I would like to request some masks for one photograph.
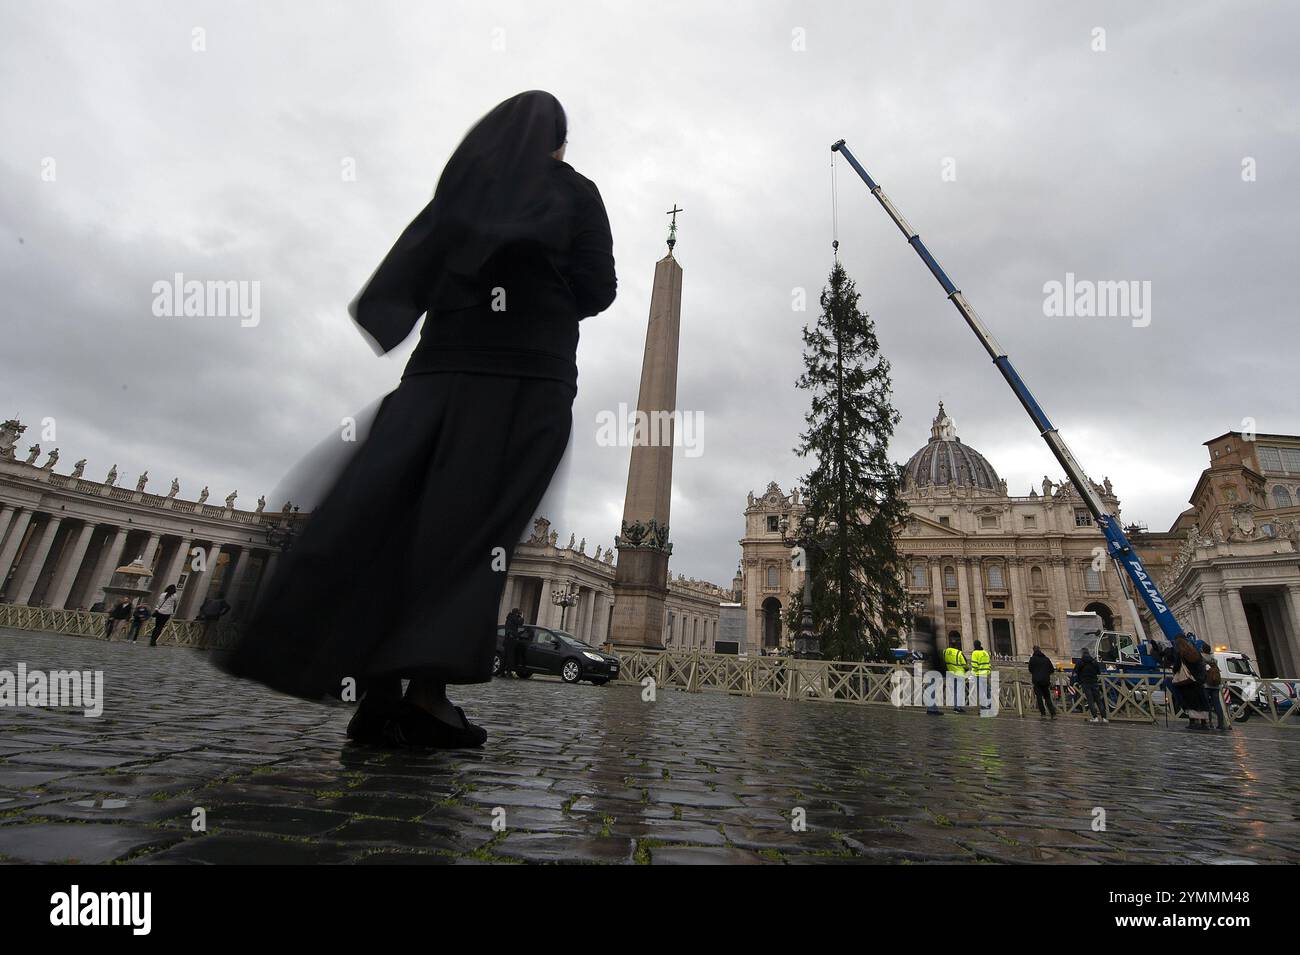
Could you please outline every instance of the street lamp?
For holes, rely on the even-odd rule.
[[[805,516],[791,535],[791,523],[788,516],[783,516],[779,523],[779,529],[784,543],[788,546],[802,550],[804,559],[804,581],[799,634],[794,641],[794,657],[799,658],[816,659],[821,657],[820,643],[815,633],[812,608],[813,586],[813,574],[811,554],[814,549],[821,549],[826,541],[838,534],[839,524],[830,520],[819,527],[811,516]]]
[[[568,608],[577,603],[579,596],[579,590],[572,588],[572,584],[566,584],[563,589],[553,590],[552,595],[552,602],[561,608],[560,630],[564,630],[566,617]]]

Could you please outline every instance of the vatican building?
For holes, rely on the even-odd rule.
[[[927,443],[910,456],[903,469],[903,496],[910,513],[897,538],[904,561],[912,629],[919,638],[935,637],[938,647],[961,646],[968,655],[977,639],[999,659],[1026,657],[1034,644],[1057,657],[1068,655],[1066,620],[1067,611],[1095,610],[1108,628],[1132,630],[1132,611],[1109,559],[1098,559],[1105,542],[1078,494],[1067,484],[1055,484],[1048,478],[1022,496],[1013,496],[991,462],[957,436],[955,425],[940,402]],[[747,650],[757,653],[779,652],[792,643],[785,611],[802,590],[804,574],[791,568],[790,548],[782,529],[799,521],[805,511],[798,489],[786,493],[773,481],[761,495],[750,494],[745,513],[740,578]],[[1119,515],[1119,504],[1108,479],[1096,488],[1111,514]]]

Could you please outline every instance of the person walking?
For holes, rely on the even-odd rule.
[[[508,672],[516,674],[521,665],[519,658],[519,641],[523,618],[518,607],[511,610],[506,619],[503,646],[501,670],[502,675]]]
[[[989,694],[989,683],[992,670],[990,654],[982,647],[982,643],[976,640],[970,660],[970,666],[975,679],[975,688],[977,704],[981,710],[991,708],[991,701],[986,701]]]
[[[128,597],[122,596],[109,613],[104,639],[111,642],[113,634],[117,626],[130,618],[132,614],[132,603]]]
[[[554,95],[533,89],[498,104],[467,133],[442,172],[431,203],[410,223],[350,307],[351,316],[378,353],[396,349],[428,312],[399,384],[381,403],[369,432],[277,565],[234,650],[219,662],[226,672],[305,699],[337,698],[349,677],[364,694],[346,734],[356,743],[427,748],[481,747],[487,734],[448,699],[447,686],[490,681],[496,649],[497,611],[507,576],[486,557],[498,548],[511,557],[566,451],[577,387],[579,323],[612,305],[617,285],[608,217],[597,186],[566,163],[567,117]]]
[[[1056,712],[1051,694],[1051,678],[1056,669],[1051,660],[1044,654],[1039,646],[1034,645],[1028,664],[1035,698],[1041,718],[1055,720]]]
[[[1081,657],[1074,667],[1073,676],[1083,695],[1091,716],[1089,723],[1108,723],[1105,713],[1105,708],[1100,685],[1101,671],[1100,664],[1092,655],[1090,649],[1085,647],[1081,653]]]
[[[153,613],[154,624],[151,631],[149,643],[151,647],[156,646],[160,634],[176,611],[178,603],[177,589],[175,585],[168,585]]]
[[[950,646],[944,650],[944,659],[946,675],[945,680],[945,686],[951,689],[955,712],[964,714],[965,710],[961,704],[965,701],[965,691],[968,667],[968,663],[960,646]]]
[[[140,600],[133,611],[131,625],[129,634],[130,642],[136,642],[143,624],[150,617],[151,613],[150,609],[144,600]]]
[[[1223,732],[1232,731],[1232,726],[1226,715],[1223,697],[1222,675],[1209,644],[1199,639],[1195,644],[1201,655],[1205,671],[1205,685],[1204,690],[1210,716],[1217,720],[1216,731]],[[1188,637],[1195,637],[1192,633]]]
[[[1187,730],[1209,730],[1209,715],[1205,692],[1206,670],[1201,654],[1183,633],[1175,637],[1173,662],[1176,668],[1173,678],[1173,682],[1178,691],[1185,714],[1189,720]]]

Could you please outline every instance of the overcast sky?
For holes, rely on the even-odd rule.
[[[800,338],[831,265],[830,143],[844,136],[988,323],[1092,477],[1111,477],[1126,517],[1164,530],[1183,508],[1207,456],[1201,443],[1252,418],[1260,431],[1300,433],[1295,290],[1300,108],[1294,46],[1300,11],[1282,3],[684,3],[146,2],[8,3],[0,7],[0,257],[5,332],[0,361],[0,413],[26,422],[23,451],[53,417],[64,473],[81,456],[96,480],[115,462],[127,487],[148,467],[154,492],[178,476],[187,499],[209,484],[214,502],[236,488],[249,508],[344,417],[394,387],[414,339],[391,357],[375,358],[344,310],[407,221],[427,202],[445,160],[468,127],[497,101],[528,87],[554,91],[569,112],[569,162],[600,185],[612,222],[621,291],[612,309],[583,324],[573,446],[546,506],[556,530],[607,546],[619,528],[629,450],[596,446],[596,414],[635,401],[654,263],[663,253],[668,208],[680,203],[678,259],[685,270],[678,403],[704,419],[703,455],[675,460],[672,570],[728,584],[736,566],[746,494],[776,480],[787,489],[808,467],[792,454],[808,399],[793,384],[801,369]],[[842,257],[877,325],[903,419],[891,453],[901,463],[923,444],[941,397],[964,440],[982,452],[1019,495],[1060,470],[973,336],[862,184],[841,164],[839,222]],[[261,282],[261,320],[155,317],[152,285],[179,272],[189,279]],[[1149,325],[1124,317],[1045,317],[1044,283],[1078,280],[1151,282]],[[808,290],[809,312],[792,310],[793,289]]]

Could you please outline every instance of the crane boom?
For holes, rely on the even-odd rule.
[[[1116,518],[1107,511],[1102,500],[1060,435],[1011,363],[1005,351],[985,326],[962,292],[956,287],[922,241],[878,184],[874,181],[841,139],[831,146],[831,151],[841,153],[868,188],[928,268],[978,339],[1035,424],[1044,440],[1084,502],[1094,521],[1107,540],[1109,555],[1127,574],[1170,643],[1183,632],[1152,577],[1135,551]]]

